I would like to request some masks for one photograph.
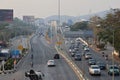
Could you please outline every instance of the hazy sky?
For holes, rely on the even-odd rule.
[[[42,18],[47,17],[51,15],[57,15],[58,13],[58,0],[0,0],[0,8],[3,9],[14,9],[14,16],[16,17],[20,17],[20,18],[24,15],[34,15],[36,17]],[[60,11],[61,15],[66,15],[75,16],[84,15],[86,14],[98,12],[110,9],[111,8],[120,8],[120,0],[60,0]]]

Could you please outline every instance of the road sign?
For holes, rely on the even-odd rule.
[[[20,46],[19,44],[18,49],[22,51],[23,50],[23,46],[21,44]]]
[[[61,45],[63,43],[59,41],[59,42],[56,43],[59,45]]]
[[[12,50],[11,53],[12,58],[19,58],[20,56],[20,50]]]

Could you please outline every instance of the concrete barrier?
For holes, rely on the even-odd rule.
[[[69,56],[64,54],[66,53],[62,51],[62,50],[55,46],[55,48],[60,55],[65,59],[68,64],[73,70],[77,76],[78,76],[79,80],[89,80],[78,67],[69,57]]]

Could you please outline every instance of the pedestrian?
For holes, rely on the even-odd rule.
[[[31,59],[33,59],[33,54],[31,54]]]
[[[108,55],[107,56],[106,54],[105,59],[108,60]]]
[[[103,58],[105,53],[103,52],[102,52],[102,53]]]
[[[31,67],[33,67],[33,62],[30,63]]]

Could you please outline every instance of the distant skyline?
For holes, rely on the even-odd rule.
[[[43,18],[53,15],[58,15],[58,2],[59,0],[0,0],[0,9],[13,9],[14,11],[14,17],[17,17],[22,18],[22,16],[27,15],[32,15],[36,17],[37,18]],[[78,16],[83,15],[90,14],[102,11],[109,10],[111,8],[120,8],[120,0],[60,0],[60,13],[62,15],[74,16]]]

